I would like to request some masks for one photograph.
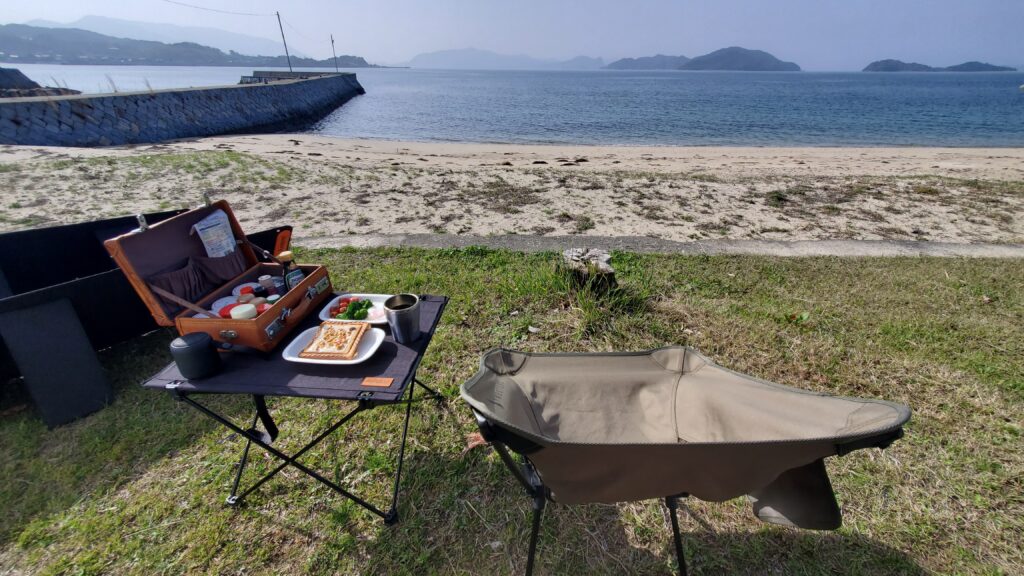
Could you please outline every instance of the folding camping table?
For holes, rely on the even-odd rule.
[[[219,374],[206,379],[192,381],[184,378],[173,363],[143,384],[147,388],[164,390],[246,439],[245,444],[227,503],[234,506],[287,466],[291,466],[380,517],[389,525],[398,521],[397,509],[402,466],[415,386],[420,386],[425,393],[439,400],[441,396],[418,379],[415,374],[448,302],[447,296],[421,296],[421,337],[412,344],[396,343],[386,325],[382,327],[388,336],[371,358],[361,364],[343,366],[296,363],[283,360],[279,349],[267,354],[228,353],[224,355],[224,368]],[[406,409],[390,506],[386,511],[358,496],[298,461],[300,457],[359,413],[379,406],[405,403]],[[356,402],[355,407],[293,454],[286,454],[272,445],[278,434],[278,428],[267,408],[266,399],[269,395]],[[256,414],[247,429],[193,398],[203,394],[239,394],[252,396]],[[239,486],[253,443],[281,461],[279,465],[240,493]],[[319,319],[311,313],[282,343],[281,349],[303,330],[318,325]],[[388,387],[372,387],[365,385],[367,378],[393,378]],[[257,422],[262,423],[263,431],[257,429]]]

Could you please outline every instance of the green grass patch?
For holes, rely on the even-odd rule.
[[[241,444],[238,438],[162,393],[141,390],[138,383],[166,362],[167,331],[104,352],[103,363],[118,389],[115,404],[78,422],[49,431],[27,410],[0,416],[0,502],[0,565],[16,573],[65,574],[117,573],[432,574],[521,573],[525,564],[530,502],[487,448],[464,452],[466,435],[476,427],[457,395],[458,385],[475,372],[481,352],[498,345],[537,351],[635,350],[671,344],[692,344],[727,367],[804,389],[903,401],[915,409],[906,437],[885,452],[863,451],[827,461],[846,522],[837,533],[800,532],[759,524],[743,499],[724,503],[687,502],[680,515],[693,573],[868,574],[1012,574],[1021,571],[1019,536],[1024,530],[1020,479],[1024,474],[1021,449],[1024,359],[1024,265],[1019,260],[808,258],[613,255],[620,288],[605,297],[571,288],[554,255],[471,249],[299,250],[301,260],[325,263],[340,291],[443,293],[453,298],[419,374],[448,398],[446,411],[423,402],[415,405],[402,489],[401,522],[392,528],[290,470],[265,485],[237,510],[223,506]],[[653,501],[602,506],[550,506],[541,535],[538,574],[668,573],[673,569],[673,550],[662,506]],[[350,425],[302,460],[376,504],[387,500],[403,410],[383,407],[357,416]],[[349,408],[346,404],[272,398],[270,405],[282,426],[279,448],[294,450]],[[205,398],[240,422],[251,416],[245,398]],[[248,479],[275,464],[257,453]]]

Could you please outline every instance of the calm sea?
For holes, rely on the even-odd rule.
[[[520,71],[446,71],[391,69],[354,69],[368,93],[347,103],[312,129],[319,134],[339,137],[434,141],[651,145],[846,146],[853,145],[966,146],[1024,146],[1024,73],[778,73],[598,71],[590,72]],[[198,86],[235,83],[249,68],[125,67],[24,65],[19,67],[32,79],[51,86],[55,83],[88,92]]]

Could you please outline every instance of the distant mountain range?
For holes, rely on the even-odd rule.
[[[659,54],[652,56],[633,58],[625,58],[612,62],[606,66],[607,69],[620,70],[673,70],[678,69],[684,64],[691,60],[685,56],[670,56]]]
[[[580,56],[563,61],[540,59],[524,55],[510,55],[472,48],[430,52],[418,55],[402,65],[420,69],[467,69],[490,70],[593,70],[601,68],[604,64],[603,59]]]
[[[75,28],[48,28],[16,24],[0,25],[0,61],[11,63],[44,63],[110,65],[240,66],[245,67],[287,67],[286,56],[250,56],[231,51],[226,53],[219,49],[190,42],[167,43],[114,37]],[[318,60],[293,56],[290,61],[294,67],[334,67],[333,59]],[[354,68],[374,67],[361,57],[348,55],[338,55],[339,67]]]
[[[1016,68],[994,65],[975,61],[971,61],[948,67],[934,67],[918,63],[909,63],[893,59],[886,59],[873,62],[863,69],[864,72],[937,72],[941,71],[956,72],[1007,72],[1016,71]]]
[[[583,56],[564,61],[546,60],[524,55],[510,55],[472,48],[440,51],[420,54],[401,65],[422,69],[535,70],[595,70],[601,68],[619,70],[727,70],[750,71],[799,71],[801,67],[791,62],[784,62],[765,52],[737,47],[730,47],[691,59],[684,56],[659,55],[635,58],[623,58],[605,66],[602,59]]]
[[[241,54],[260,55],[277,55],[283,52],[281,41],[277,39],[272,39],[236,33],[216,28],[189,26],[126,20],[101,16],[89,15],[68,23],[61,23],[45,20],[33,20],[24,23],[29,26],[52,28],[75,28],[114,37],[170,43],[189,42],[211,47],[227,52],[233,51]],[[267,23],[272,25],[272,31],[276,33],[276,22],[271,23],[269,18]],[[294,50],[291,55],[304,56],[306,55]]]

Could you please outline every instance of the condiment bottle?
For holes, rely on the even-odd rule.
[[[278,254],[277,258],[281,261],[284,266],[284,279],[287,290],[291,290],[304,280],[305,276],[303,272],[294,261],[294,257],[291,251],[285,251]]]
[[[287,291],[287,287],[283,276],[273,276],[272,280],[275,285],[278,295],[284,295]]]
[[[277,294],[277,287],[273,279],[270,275],[262,275],[257,279],[260,285],[267,290],[268,294]]]

